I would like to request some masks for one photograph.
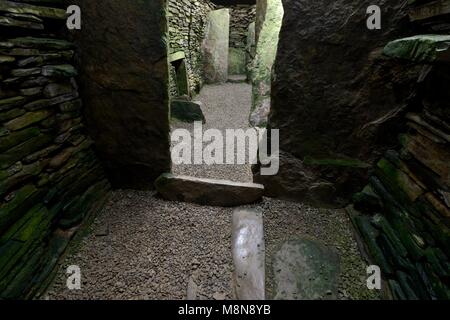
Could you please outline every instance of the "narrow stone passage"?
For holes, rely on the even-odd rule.
[[[225,129],[242,129],[246,130],[249,126],[249,119],[251,104],[251,85],[244,83],[226,83],[219,85],[206,85],[195,99],[202,104],[202,110],[206,118],[206,122],[203,126],[203,130],[210,129],[220,129],[225,138]],[[240,182],[253,182],[251,166],[247,164],[241,165],[186,165],[173,165],[172,170],[173,174],[192,176],[200,178],[223,179]],[[172,130],[179,128],[185,128],[193,132],[193,125],[186,123],[175,121],[172,126]]]

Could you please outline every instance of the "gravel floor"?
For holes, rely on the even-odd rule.
[[[191,276],[198,287],[198,299],[232,298],[231,281],[232,268],[231,245],[231,217],[229,209],[204,207],[182,203],[168,202],[155,198],[152,192],[124,191],[117,191],[94,223],[90,232],[64,261],[64,262],[45,298],[54,299],[186,299],[188,281]],[[70,265],[80,265],[82,276],[82,290],[72,292],[66,288],[66,268]],[[110,227],[108,236],[98,237],[94,235],[106,227]]]
[[[190,277],[198,287],[197,299],[233,299],[232,287],[231,220],[233,209],[228,208],[206,207],[183,203],[169,202],[156,198],[152,192],[117,191],[90,228],[87,236],[77,245],[73,246],[60,268],[44,299],[185,299]],[[336,247],[340,251],[341,263],[340,299],[378,299],[377,293],[366,289],[366,266],[360,256],[351,232],[349,220],[342,210],[315,209],[302,204],[265,198],[262,203],[252,207],[261,210],[264,214],[266,249],[267,297],[272,298],[272,256],[284,241],[306,236]],[[79,265],[82,273],[82,290],[72,292],[66,288],[66,268],[71,265]],[[95,236],[108,226],[110,231],[107,236]]]
[[[126,191],[115,191],[109,202],[90,227],[85,237],[71,247],[44,299],[186,299],[189,282],[197,284],[197,299],[233,299],[232,284],[231,221],[233,209],[228,208],[206,207],[183,203],[169,202],[159,199],[151,192]],[[271,258],[275,251],[284,241],[306,236],[336,247],[341,254],[341,264],[340,299],[378,299],[377,293],[368,291],[366,287],[366,266],[361,257],[351,233],[350,222],[343,211],[311,208],[302,204],[265,198],[262,203],[251,207],[261,210],[264,214],[266,246],[267,298],[272,297],[272,275]],[[251,86],[246,84],[226,84],[218,86],[206,86],[196,99],[202,102],[207,123],[204,128],[247,128],[250,109]],[[204,166],[180,165],[173,168],[173,173],[200,177],[226,179],[243,182],[252,181],[250,165],[224,165]],[[79,265],[82,273],[82,290],[71,291],[66,288],[66,268],[70,265]],[[173,128],[193,129],[186,124],[175,123]],[[106,236],[96,236],[106,229],[110,229]]]
[[[201,102],[203,112],[207,121],[203,126],[204,130],[211,129],[219,129],[225,138],[225,129],[243,129],[245,130],[249,128],[249,118],[251,106],[251,85],[244,83],[237,84],[229,83],[218,85],[206,85],[195,99]],[[184,165],[179,165],[173,166],[172,170],[174,174],[193,176],[201,178],[221,179],[225,179],[238,182],[252,182],[253,180],[250,164],[240,165],[213,165],[209,166],[205,165]],[[172,129],[182,128],[187,129],[193,132],[193,125],[179,122],[173,122]]]

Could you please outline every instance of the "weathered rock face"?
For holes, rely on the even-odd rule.
[[[230,16],[229,9],[222,9],[211,11],[208,16],[208,25],[206,34],[206,38],[204,42],[204,69],[206,81],[208,83],[222,83],[228,81],[228,69],[229,47],[229,34]]]
[[[201,107],[200,102],[194,102],[177,99],[173,99],[171,102],[171,117],[179,120],[185,122],[190,122],[201,121],[204,123],[206,122],[205,117],[202,111]]]
[[[97,151],[103,162],[114,187],[151,188],[151,182],[163,172],[170,170],[169,132],[168,79],[167,46],[164,41],[166,29],[164,1],[145,1],[133,2],[114,0],[104,2],[80,0],[74,2],[83,8],[83,26],[81,32],[74,33],[79,50],[81,65],[81,88],[85,101],[85,114],[89,130],[96,143]]]
[[[254,126],[265,127],[267,124],[271,101],[270,97],[271,93],[272,70],[276,56],[280,29],[284,12],[281,0],[263,0],[258,6],[263,13],[259,12],[257,20],[258,34],[255,57],[252,64],[251,71],[251,78],[253,86],[252,105],[252,113],[250,119],[250,123]]]
[[[265,189],[262,185],[250,183],[239,183],[225,180],[205,179],[183,176],[175,176],[171,174],[163,174],[156,180],[155,185],[158,191],[165,199],[175,201],[182,201],[195,203],[203,205],[230,207],[254,203],[261,200]]]
[[[335,248],[329,248],[319,242],[306,239],[286,241],[275,255],[273,265],[276,291],[274,299],[279,300],[333,300],[337,299],[338,293],[338,286],[340,267],[340,261],[338,253]]]
[[[93,142],[86,133],[82,109],[83,105],[75,78],[78,72],[74,60],[75,46],[58,31],[65,26],[66,13],[60,1],[31,1],[34,5],[22,2],[0,1],[0,204],[0,300],[31,298],[45,289],[46,281],[83,219],[100,208],[110,189],[105,173],[94,152]]]
[[[406,12],[397,0],[385,0],[378,4],[382,9],[382,31],[373,31],[366,28],[366,8],[373,3],[366,1],[341,0],[332,2],[324,1],[284,0],[285,16],[281,32],[272,90],[272,108],[269,121],[269,127],[280,129],[281,149],[302,160],[318,183],[331,183],[336,190],[335,198],[349,199],[350,195],[360,188],[367,175],[367,164],[373,164],[387,148],[396,144],[396,136],[401,128],[395,121],[402,112],[417,80],[421,67],[407,62],[399,63],[388,60],[382,54],[384,46],[391,40],[410,34],[411,30]],[[298,173],[290,170],[293,181]],[[266,183],[266,188],[270,190],[270,183]]]

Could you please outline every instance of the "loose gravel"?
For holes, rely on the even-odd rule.
[[[225,141],[226,134],[226,129],[241,129],[245,130],[249,128],[249,118],[251,106],[251,85],[244,83],[237,84],[229,83],[218,85],[206,85],[202,90],[195,100],[200,101],[202,106],[202,110],[206,118],[206,122],[203,126],[203,130],[212,129],[216,129],[220,130]],[[198,178],[225,179],[237,182],[252,182],[253,178],[250,164],[238,165],[221,164],[207,165],[187,165],[183,164],[173,166],[172,170],[174,174],[193,176]],[[173,122],[172,129],[176,129],[181,128],[189,130],[193,136],[193,125],[179,122]],[[225,156],[226,150],[224,147],[223,153]]]
[[[123,190],[113,192],[111,199],[86,232],[86,236],[73,244],[43,299],[186,299],[188,294],[198,299],[234,299],[232,280],[233,268],[231,246],[231,221],[233,208],[204,207],[192,204],[160,200],[153,192]],[[366,288],[366,265],[359,253],[351,231],[350,223],[344,211],[311,208],[303,204],[264,198],[263,203],[245,207],[260,209],[264,215],[266,249],[267,297],[273,297],[272,256],[284,241],[302,237],[309,237],[338,248],[341,258],[340,299],[378,299],[378,294]],[[215,128],[223,130],[229,128],[247,128],[251,102],[251,86],[246,84],[228,84],[205,86],[197,98],[201,103],[207,122],[203,128]],[[173,173],[199,177],[224,179],[246,182],[252,181],[250,165],[222,165],[206,166],[180,165],[173,168]],[[68,290],[66,284],[66,268],[71,265],[79,265],[82,273],[82,290]],[[192,126],[176,122],[172,128],[186,128],[192,131]]]

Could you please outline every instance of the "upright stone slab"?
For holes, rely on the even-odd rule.
[[[324,300],[337,299],[338,290],[339,262],[339,257],[336,250],[329,248],[318,242],[307,239],[299,239],[284,243],[280,249],[275,255],[273,263],[275,296],[274,298],[280,300]]]
[[[366,183],[369,167],[358,163],[373,165],[386,150],[396,148],[398,132],[403,130],[399,124],[403,111],[416,87],[422,66],[406,61],[387,59],[382,50],[390,40],[410,36],[414,29],[408,23],[406,5],[396,0],[385,0],[382,5],[382,32],[367,29],[365,23],[367,16],[365,9],[374,3],[370,0],[302,1],[285,1],[283,3],[285,11],[274,70],[275,74],[272,85],[269,127],[280,129],[280,149],[304,162],[306,171],[300,172],[285,168],[286,172],[278,173],[290,178],[280,184],[286,190],[294,188],[293,184],[308,171],[312,174],[313,183],[327,184],[336,191],[329,196],[334,202],[321,204],[340,206],[345,205],[353,194],[361,189]],[[284,192],[284,196],[293,200],[306,201],[321,195],[306,185],[302,198]],[[268,191],[279,187],[275,177],[268,177],[262,182]]]
[[[219,10],[211,11],[208,16],[208,23],[205,42],[204,40],[204,58],[205,78],[207,83],[222,83],[228,81],[228,68],[229,46],[229,39],[230,17],[229,9],[221,9]]]
[[[183,122],[187,122],[189,123],[197,121],[202,121],[204,124],[206,121],[205,117],[202,111],[200,102],[187,101],[180,99],[172,99],[171,104],[171,119],[177,119]]]
[[[248,79],[251,79],[251,73],[253,61],[254,57],[255,59],[256,51],[256,31],[255,29],[256,23],[254,22],[249,25],[247,33],[246,54],[246,74]]]
[[[284,13],[283,6],[281,0],[264,0],[265,15],[261,26],[256,45],[256,54],[253,61],[252,74],[253,91],[252,108],[252,114],[249,122],[254,126],[258,126],[263,127],[267,124],[271,101],[270,97],[271,93],[272,68],[275,61],[278,45],[279,34]]]
[[[205,179],[186,176],[177,176],[167,173],[165,173],[158,178],[155,183],[156,188],[161,196],[168,200],[189,202],[203,205],[229,207],[251,204],[261,200],[265,188],[261,185],[250,183],[239,183],[226,180],[209,179]]]
[[[80,85],[83,86],[84,111],[88,129],[96,143],[96,149],[114,186],[120,188],[148,188],[160,174],[170,169],[169,115],[167,45],[164,39],[167,35],[164,1],[129,1],[115,0],[101,1],[77,0],[73,3],[83,7],[82,30],[73,33],[78,45],[81,63]]]
[[[232,245],[233,259],[235,269],[234,274],[234,281],[236,297],[240,300],[265,300],[265,249],[263,223],[263,216],[261,212],[255,210],[245,209],[236,209],[233,215],[233,241]]]

